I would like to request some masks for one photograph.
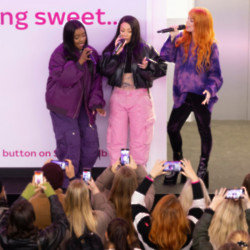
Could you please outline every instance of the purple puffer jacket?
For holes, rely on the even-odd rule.
[[[96,72],[96,68],[94,65],[92,77],[86,62],[82,66],[78,62],[66,60],[63,45],[61,43],[55,50],[51,56],[49,64],[49,75],[47,83],[46,98],[47,108],[52,111],[73,118],[78,118],[81,105],[84,105],[89,118],[89,123],[94,125],[95,119],[95,114],[92,112],[97,108],[103,108],[105,104],[103,97],[102,84],[102,77]],[[97,51],[90,46],[89,47],[93,50],[92,54],[97,62],[99,58]],[[78,56],[80,57],[80,51]]]

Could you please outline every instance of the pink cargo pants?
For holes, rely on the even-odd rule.
[[[137,164],[146,165],[149,156],[150,146],[153,136],[153,129],[155,118],[152,99],[147,89],[139,89],[127,90],[115,87],[110,99],[110,113],[107,134],[107,147],[110,158],[111,164],[115,163],[120,157],[120,152],[121,148],[127,148],[128,129],[129,127],[129,142],[130,154]]]

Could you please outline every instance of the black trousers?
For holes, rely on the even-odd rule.
[[[204,96],[191,93],[188,93],[184,104],[178,108],[172,110],[167,127],[167,129],[173,151],[174,152],[182,152],[182,140],[181,136],[180,131],[186,120],[193,110],[195,117],[201,139],[201,156],[208,159],[211,151],[212,145],[212,138],[210,126],[211,118],[211,114],[206,105],[201,105],[202,101],[204,100]]]

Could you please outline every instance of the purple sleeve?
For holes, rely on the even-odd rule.
[[[65,56],[64,58],[63,52],[57,49],[52,55],[50,59],[49,66],[49,76],[55,81],[56,81],[64,87],[69,87],[73,85],[78,82],[81,77],[85,74],[86,65],[85,64],[81,65],[77,62],[71,61],[66,61]]]
[[[219,53],[217,45],[215,43],[212,45],[212,49],[210,59],[210,67],[207,73],[208,77],[206,89],[207,90],[210,92],[212,98],[213,97],[214,97],[221,87],[223,82],[223,78],[222,78],[220,65],[219,58]]]
[[[103,96],[102,82],[102,78],[100,74],[97,71],[96,67],[95,66],[93,74],[93,78],[92,85],[90,93],[89,103],[88,105],[91,110],[95,110],[97,108],[102,108],[105,106],[105,102]],[[99,57],[96,51],[94,49],[93,51],[93,55],[95,58],[96,62],[98,62]]]
[[[162,59],[167,61],[170,62],[175,62],[176,60],[177,48],[175,46],[176,37],[173,41],[171,41],[171,37],[169,35],[169,37],[161,49],[160,55]]]

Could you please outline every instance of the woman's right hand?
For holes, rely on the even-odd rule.
[[[178,27],[179,26],[174,25],[176,26],[171,26],[171,28],[175,28],[173,29],[175,30],[170,32],[171,40],[172,41],[173,41],[175,37],[179,34]]]
[[[93,179],[92,177],[90,181],[88,181],[88,187],[89,189],[92,193],[94,195],[100,192],[94,180]]]
[[[92,52],[92,50],[88,47],[86,47],[82,52],[80,57],[78,61],[79,63],[79,64],[83,65],[87,60],[91,60],[89,57],[89,56]]]
[[[118,55],[123,51],[125,44],[126,46],[126,40],[121,47],[116,53],[116,55]],[[124,39],[120,36],[119,35],[115,41],[115,49],[117,47],[120,40],[122,39]]]

